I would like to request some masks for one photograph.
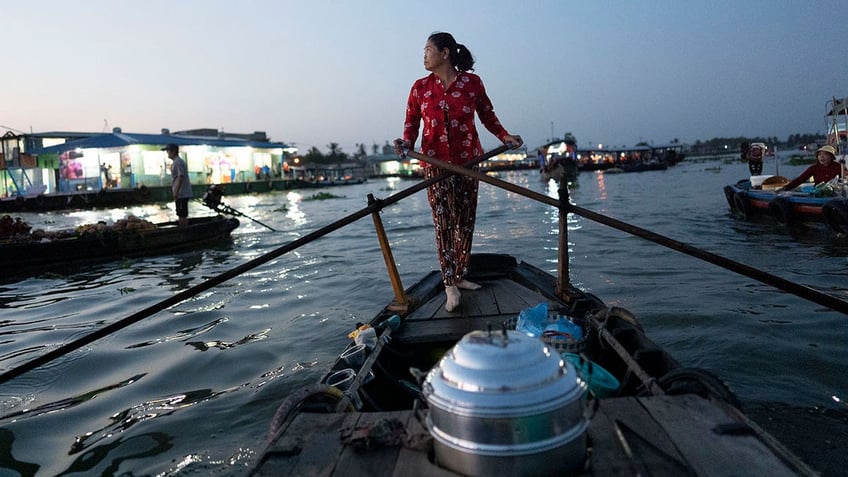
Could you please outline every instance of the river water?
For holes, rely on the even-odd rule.
[[[73,353],[0,386],[0,475],[241,475],[255,462],[273,413],[286,393],[317,380],[341,350],[356,322],[370,320],[391,298],[392,292],[370,217],[359,221]],[[569,216],[570,279],[576,285],[636,314],[651,337],[685,365],[704,368],[721,375],[745,405],[773,402],[846,411],[848,327],[845,316],[715,266],[576,216]],[[396,179],[375,179],[361,185],[228,197],[227,204],[278,231],[271,231],[244,217],[230,244],[178,255],[131,260],[86,267],[71,275],[0,280],[0,370],[6,370],[213,277],[365,207],[368,192],[383,198],[415,183]],[[683,162],[665,171],[621,174],[582,172],[570,192],[575,204],[848,300],[848,243],[817,229],[790,233],[767,222],[747,223],[731,215],[721,187],[747,175],[745,164],[715,159]],[[555,274],[558,214],[552,208],[482,183],[474,251],[508,253]],[[381,213],[405,287],[437,267],[426,193],[420,192]],[[36,228],[52,229],[121,218],[131,213],[155,222],[174,218],[170,203],[128,209],[24,214],[22,218]],[[556,185],[540,183],[535,171],[500,172],[499,178],[556,197]],[[790,177],[804,168],[783,163],[780,174]],[[191,214],[209,215],[200,204],[192,204]],[[309,200],[321,191],[335,196],[324,200]]]

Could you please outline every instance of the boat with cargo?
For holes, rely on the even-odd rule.
[[[221,215],[202,217],[190,217],[186,226],[179,226],[177,222],[154,223],[131,215],[112,224],[102,222],[82,225],[74,229],[52,231],[34,230],[27,224],[6,215],[0,221],[0,261],[3,265],[5,278],[25,276],[45,272],[62,273],[85,265],[137,257],[170,254],[192,250],[222,242],[230,238],[230,233],[239,226],[238,219]]]
[[[825,229],[839,237],[848,236],[848,183],[845,165],[846,155],[845,122],[848,117],[848,99],[833,99],[828,102],[825,120],[828,129],[827,144],[821,147],[833,153],[835,161],[842,164],[842,173],[827,182],[802,184],[799,188],[789,191],[782,190],[791,180],[780,175],[778,155],[764,143],[742,144],[741,159],[748,164],[750,177],[724,187],[724,194],[730,210],[743,219],[750,220],[760,217],[770,218],[781,227],[809,227]],[[770,157],[774,160],[774,174],[762,174],[765,160]]]

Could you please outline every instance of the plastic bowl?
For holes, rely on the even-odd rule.
[[[617,392],[620,386],[618,379],[605,369],[592,361],[590,374],[590,362],[586,360],[581,360],[580,355],[573,353],[562,353],[562,357],[573,365],[587,381],[589,391],[593,392],[598,398],[608,397]]]

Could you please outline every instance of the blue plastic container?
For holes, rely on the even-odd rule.
[[[573,365],[587,381],[588,389],[594,393],[597,397],[601,398],[610,396],[617,392],[620,386],[618,379],[605,369],[592,361],[590,374],[590,362],[586,360],[581,360],[580,355],[573,353],[562,353],[562,357]]]

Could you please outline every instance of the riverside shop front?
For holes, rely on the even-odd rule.
[[[124,133],[116,127],[112,133],[95,135],[33,150],[25,156],[37,158],[25,164],[9,163],[2,171],[0,194],[4,197],[65,193],[146,187],[167,186],[171,181],[170,173],[171,161],[161,148],[173,142],[180,147],[180,154],[187,162],[190,179],[193,184],[223,184],[281,177],[285,158],[298,150],[281,143],[224,138],[214,138],[173,134],[146,134]]]

